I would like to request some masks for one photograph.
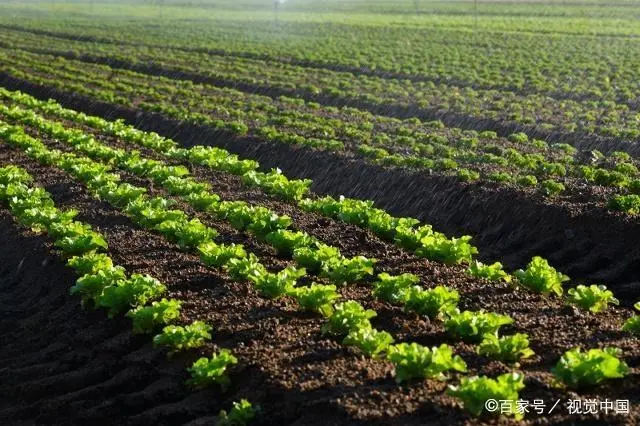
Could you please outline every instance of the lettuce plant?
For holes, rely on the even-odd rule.
[[[22,215],[25,210],[33,208],[46,207],[54,208],[55,206],[53,201],[48,193],[42,187],[30,187],[20,183],[10,183],[5,186],[2,193],[3,197],[8,200],[12,213],[19,216]]]
[[[367,227],[369,215],[373,207],[373,201],[369,200],[364,200],[348,199],[340,196],[340,209],[337,218],[347,223],[353,224],[360,227]]]
[[[65,237],[72,237],[79,236],[87,234],[91,232],[91,227],[87,224],[82,222],[76,221],[65,221],[61,222],[52,222],[48,229],[48,234],[52,237],[57,239],[61,239]]]
[[[262,238],[271,232],[281,229],[285,229],[291,225],[291,219],[285,215],[278,215],[266,208],[261,206],[251,206],[243,201],[223,201],[219,203],[215,212],[219,218],[228,220],[234,228],[241,230],[246,229]]]
[[[460,181],[465,182],[469,182],[476,181],[480,178],[480,174],[476,171],[464,168],[462,168],[457,171],[457,176]]]
[[[490,281],[502,281],[509,282],[511,281],[511,277],[508,273],[503,270],[503,266],[500,262],[496,262],[490,265],[486,265],[476,260],[470,263],[468,270],[469,274],[474,277],[478,278],[482,278],[486,279]]]
[[[377,281],[373,283],[374,288],[372,293],[375,297],[390,303],[405,303],[408,296],[408,293],[412,286],[419,282],[419,277],[413,274],[405,273],[395,276],[393,276],[387,273],[379,273]]]
[[[138,198],[127,205],[124,209],[127,214],[134,219],[137,223],[146,228],[152,228],[165,221],[176,221],[178,222],[187,221],[187,216],[182,210],[172,210],[168,208],[173,205],[173,201],[158,197],[147,200]]]
[[[497,334],[501,326],[510,324],[514,321],[511,317],[491,312],[479,311],[477,312],[456,310],[448,313],[449,317],[446,320],[444,326],[448,333],[455,337],[471,342],[477,342],[481,341],[485,334]]]
[[[369,215],[368,226],[375,234],[384,239],[393,241],[393,240],[398,228],[404,229],[405,228],[411,228],[420,222],[416,219],[412,218],[394,218],[388,213],[382,210],[376,210]]]
[[[513,335],[503,336],[499,338],[494,334],[487,334],[483,336],[483,339],[477,350],[479,354],[502,361],[513,363],[525,358],[532,357],[535,353],[529,347],[529,337],[525,334],[517,333]]]
[[[253,407],[251,403],[245,399],[243,399],[238,402],[234,402],[230,411],[221,410],[218,415],[215,424],[218,426],[246,426],[251,420],[255,418],[259,411],[257,407]]]
[[[202,347],[206,341],[211,339],[211,326],[208,325],[201,321],[194,321],[192,324],[184,326],[169,325],[164,327],[162,333],[155,336],[153,340],[155,346],[163,346],[170,349],[169,356],[181,350]]]
[[[508,136],[508,140],[515,143],[525,143],[529,141],[528,135],[522,132],[516,132],[518,133],[513,133]]]
[[[243,182],[251,186],[257,186],[263,188],[269,192],[286,200],[300,200],[308,191],[312,181],[308,179],[300,180],[290,180],[284,175],[280,169],[273,169],[268,173],[253,171],[248,172],[243,175]]]
[[[23,215],[25,211],[34,208],[45,208],[43,207],[55,208],[53,201],[48,193],[42,187],[28,187],[21,183],[9,183],[3,191],[3,198],[8,199],[10,208],[13,214],[19,217]]]
[[[450,346],[443,344],[438,347],[429,348],[415,343],[402,343],[389,346],[387,350],[387,359],[394,364],[396,380],[398,383],[415,378],[432,378],[442,380],[446,379],[445,373],[449,371],[454,371],[465,372],[467,368],[463,359],[457,355],[453,356],[453,351]]]
[[[566,176],[567,173],[566,168],[563,164],[554,162],[548,162],[544,161],[537,164],[537,174],[545,176],[552,176],[561,177]],[[541,184],[541,188],[543,191],[548,190],[555,192],[555,188],[557,188],[559,184],[563,191],[565,186],[550,179],[542,182]],[[549,184],[545,184],[546,181]]]
[[[246,258],[247,254],[242,245],[232,244],[227,245],[225,244],[218,244],[212,241],[207,241],[197,247],[200,255],[200,258],[205,265],[217,268],[224,266],[232,259],[239,259]]]
[[[81,276],[88,274],[95,274],[98,270],[109,269],[113,267],[113,261],[109,256],[103,253],[98,253],[94,251],[89,251],[80,256],[74,256],[67,261],[67,265],[75,270],[76,273]]]
[[[569,277],[557,271],[543,258],[536,256],[532,259],[525,270],[520,269],[515,272],[515,275],[523,286],[534,292],[541,293],[547,295],[551,293],[561,296],[563,293],[562,283],[569,280]]]
[[[513,179],[512,175],[507,172],[503,172],[497,171],[490,173],[487,177],[488,179],[495,182],[511,182]]]
[[[20,182],[26,184],[32,182],[32,178],[30,174],[25,170],[19,167],[12,165],[7,165],[9,166],[0,167],[0,185],[8,185],[9,183]]]
[[[370,327],[363,327],[350,331],[343,341],[343,345],[355,346],[359,348],[364,354],[370,357],[375,357],[386,350],[394,341],[393,337],[388,332],[380,331]]]
[[[330,196],[327,196],[322,198],[316,199],[306,198],[301,200],[298,204],[303,210],[312,212],[316,212],[329,217],[336,218],[340,210],[340,202],[337,200]]]
[[[583,309],[596,313],[606,310],[609,304],[619,305],[619,301],[614,296],[614,294],[603,285],[593,285],[587,286],[583,285],[579,285],[575,288],[569,289],[567,301],[570,304],[578,306]]]
[[[238,160],[237,156],[217,147],[203,146],[199,145],[191,148],[182,150],[178,149],[173,149],[173,155],[178,158],[187,159],[191,162],[202,165],[206,165],[218,169],[218,168],[236,175],[241,175],[249,171],[257,168],[258,164],[252,160]]]
[[[631,194],[629,195],[617,195],[610,199],[607,205],[611,210],[621,211],[633,216],[640,214],[640,195]]]
[[[337,303],[334,307],[334,312],[328,317],[327,321],[322,327],[322,334],[330,334],[338,336],[344,336],[355,330],[362,328],[371,328],[370,319],[378,315],[375,311],[363,308],[357,301],[350,300],[342,303]]]
[[[211,187],[208,183],[195,181],[193,178],[189,177],[170,176],[162,181],[162,184],[171,195],[178,195],[183,196],[192,193],[199,193],[205,191],[210,191]]]
[[[104,239],[101,234],[93,231],[87,231],[86,233],[79,235],[67,236],[57,239],[53,244],[67,254],[79,254],[101,249],[107,249],[108,247],[107,243]]]
[[[550,196],[554,196],[559,194],[565,190],[565,186],[561,183],[553,180],[546,180],[540,183],[540,191],[543,195]]]
[[[266,235],[266,242],[268,243],[276,249],[279,255],[289,258],[293,255],[295,249],[310,246],[316,242],[315,238],[304,232],[279,229]]]
[[[146,274],[132,274],[128,279],[122,280],[111,286],[106,287],[101,294],[98,295],[95,300],[97,306],[107,308],[109,317],[113,317],[116,314],[137,306],[144,305],[149,301],[162,295],[166,292],[166,287],[156,279]]]
[[[420,247],[414,252],[417,256],[426,258],[431,260],[438,261],[448,264],[459,264],[465,262],[471,262],[473,255],[478,253],[478,249],[470,244],[471,236],[463,236],[459,238],[448,238],[444,235],[440,233],[434,233],[425,237],[420,240]]]
[[[336,258],[337,259],[342,258],[339,249],[319,242],[317,242],[310,246],[304,246],[298,247],[293,250],[293,259],[302,267],[315,274],[320,272],[324,263]]]
[[[399,224],[396,228],[396,234],[395,232],[394,242],[403,248],[409,251],[415,251],[421,246],[421,242],[423,238],[433,235],[433,228],[429,225],[425,225],[415,228],[414,227],[414,223],[408,223],[406,224]]]
[[[332,302],[340,297],[336,290],[336,285],[326,285],[313,283],[309,286],[303,286],[295,288],[291,294],[297,301],[301,308],[319,313],[328,318],[333,312],[333,307]]]
[[[196,209],[200,211],[209,212],[214,212],[216,209],[220,201],[220,197],[216,194],[214,194],[208,191],[204,191],[200,192],[194,192],[190,193],[185,196],[185,200],[192,206]]]
[[[262,238],[272,232],[288,228],[292,222],[289,216],[276,214],[270,210],[260,206],[251,208],[251,219],[246,228],[251,232]]]
[[[72,222],[74,217],[79,213],[75,210],[62,211],[54,207],[40,205],[37,207],[26,209],[18,216],[18,221],[25,226],[30,227],[33,231],[38,232],[49,229],[54,223],[59,223],[63,224]]]
[[[623,331],[627,331],[633,334],[640,335],[640,315],[634,315],[625,322],[622,328]],[[640,302],[634,303],[634,308],[640,312]]]
[[[128,183],[121,183],[113,186],[107,185],[95,188],[96,191],[101,198],[118,207],[122,208],[135,199],[146,193],[146,189],[144,188],[134,186]]]
[[[290,266],[276,273],[273,273],[265,271],[249,277],[249,280],[252,281],[260,293],[270,298],[277,298],[289,294],[293,294],[297,279],[303,277],[306,273],[304,268],[298,269]]]
[[[597,168],[593,170],[593,174],[592,178],[594,182],[600,185],[607,186],[623,188],[629,185],[629,178],[625,174],[615,170],[608,170],[601,168]]]
[[[267,272],[265,267],[260,263],[258,259],[252,252],[246,258],[231,258],[225,265],[230,276],[235,280],[247,280],[253,277],[261,275]]]
[[[629,373],[630,369],[624,361],[619,359],[622,351],[616,348],[591,349],[583,353],[580,348],[575,348],[565,352],[552,371],[558,382],[562,383],[569,387],[576,388],[596,385],[607,379],[621,378],[625,376]]]
[[[424,289],[419,286],[413,286],[406,295],[405,305],[405,309],[431,318],[435,318],[440,316],[455,309],[459,300],[459,293],[454,289],[450,289],[444,286],[438,286],[431,289]]]
[[[195,361],[191,367],[187,369],[192,376],[186,383],[194,387],[204,387],[216,383],[224,387],[228,386],[229,382],[229,378],[226,374],[228,368],[232,365],[237,364],[238,360],[228,349],[223,349],[216,353],[209,358],[202,357]]]
[[[190,220],[167,220],[157,225],[156,229],[164,235],[171,241],[178,244],[181,249],[186,250],[192,249],[197,247],[201,244],[216,237],[219,233],[212,228],[205,226],[199,219],[195,218]]]
[[[372,275],[374,271],[373,266],[377,259],[370,259],[363,256],[356,256],[351,258],[333,258],[326,261],[323,265],[322,273],[321,275],[328,278],[333,282],[339,285],[362,280],[366,275]]]
[[[235,229],[242,230],[246,229],[254,221],[254,211],[245,201],[223,201],[219,203],[216,213],[219,218],[228,220]]]
[[[519,399],[519,392],[525,387],[524,382],[524,375],[517,373],[507,373],[499,376],[495,379],[482,376],[466,377],[462,378],[460,384],[456,386],[450,385],[447,393],[461,400],[465,409],[475,416],[480,416],[486,410],[485,405],[488,400],[505,401],[510,406],[506,414],[512,415],[519,420],[525,416],[517,410],[517,402]]]
[[[175,205],[175,201],[161,197],[154,197],[150,198],[140,197],[132,201],[126,206],[125,211],[129,214],[137,217],[142,210],[149,208],[161,210],[165,211],[171,209],[169,208]]]
[[[172,177],[178,178],[183,177],[189,175],[189,171],[186,167],[181,165],[175,166],[167,166],[157,161],[157,164],[152,167],[147,175],[155,181],[163,183]],[[191,191],[194,192],[200,192],[198,191]]]
[[[162,300],[152,302],[152,304],[147,306],[139,306],[127,312],[126,316],[132,320],[134,334],[151,333],[158,327],[162,325],[167,325],[180,317],[181,301],[173,299],[168,300],[164,297]]]
[[[518,185],[531,187],[537,185],[538,181],[536,177],[532,175],[523,175],[516,178],[516,182]]]
[[[72,295],[79,294],[81,298],[82,305],[85,306],[89,301],[94,299],[100,295],[104,289],[126,279],[125,269],[120,266],[110,267],[111,268],[99,269],[94,273],[84,275],[77,280],[75,285],[71,287],[70,292]]]

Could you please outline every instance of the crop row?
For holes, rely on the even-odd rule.
[[[469,244],[470,236],[448,239],[429,225],[415,226],[420,223],[412,218],[394,218],[382,210],[374,208],[372,202],[344,198],[336,200],[329,197],[314,199],[304,197],[311,181],[290,180],[276,170],[266,174],[254,171],[259,165],[255,162],[240,159],[219,148],[208,148],[197,146],[188,149],[180,148],[175,142],[152,133],[142,132],[119,121],[111,122],[63,108],[52,100],[44,102],[18,92],[1,91],[0,94],[13,101],[41,111],[95,128],[105,133],[118,136],[127,142],[147,148],[170,160],[187,161],[225,172],[241,175],[245,184],[259,187],[266,192],[290,201],[295,201],[302,208],[369,229],[383,239],[393,241],[400,247],[422,257],[450,264],[463,263],[470,264],[469,272],[472,276],[490,279],[511,281],[512,277],[503,271],[500,264],[486,265],[472,261],[477,249]],[[162,162],[141,159],[136,152],[130,153],[101,146],[100,149],[85,149],[86,153],[108,160],[134,155],[136,161],[124,163],[123,167],[135,174],[149,176],[161,185],[168,175],[174,175],[168,191],[178,193],[177,187],[196,188],[201,194],[188,199],[196,209],[213,212],[224,218],[229,218],[241,228],[248,229],[272,243],[281,254],[289,255],[294,254],[297,247],[304,248],[305,257],[309,257],[308,247],[315,245],[321,248],[318,252],[337,253],[337,249],[316,241],[306,233],[286,231],[287,227],[291,224],[288,217],[281,217],[265,208],[254,210],[252,214],[260,220],[248,218],[248,214],[235,219],[226,207],[214,206],[213,210],[204,208],[207,202],[220,201],[218,196],[209,192],[208,184],[191,180],[186,169],[171,170]],[[3,113],[28,124],[34,124],[51,135],[71,142],[86,143],[88,136],[81,132],[67,130],[58,123],[46,121],[32,112],[15,107],[11,109],[4,107]],[[544,292],[562,294],[561,283],[566,278],[561,274],[556,275],[561,277],[545,287]],[[235,204],[246,208],[246,203]],[[154,168],[159,168],[160,172],[154,173]],[[309,268],[311,264],[300,264]],[[551,275],[556,274],[551,268]]]
[[[414,80],[439,81],[461,87],[472,87],[505,91],[518,90],[560,97],[574,95],[610,100],[637,101],[637,86],[632,72],[638,65],[636,57],[624,53],[638,47],[629,40],[618,38],[570,37],[543,37],[522,33],[480,32],[471,39],[468,32],[457,28],[427,29],[384,27],[371,25],[363,26],[333,24],[328,27],[311,24],[302,27],[297,23],[286,23],[277,30],[287,35],[287,39],[268,37],[274,30],[263,23],[252,23],[252,31],[247,34],[246,27],[236,22],[229,22],[206,28],[207,40],[205,44],[202,33],[164,23],[162,34],[153,28],[153,22],[128,28],[126,38],[109,30],[113,23],[98,24],[94,21],[80,29],[68,26],[48,33],[60,38],[89,40],[129,47],[138,46],[152,53],[154,48],[168,48],[190,54],[196,61],[207,55],[229,56],[287,64],[304,64],[308,68],[349,70],[355,73]],[[34,31],[42,38],[44,27],[37,25],[13,26],[26,38],[25,32]],[[429,49],[414,49],[417,43],[428,43]],[[554,49],[548,49],[549,43],[554,43]]]
[[[634,103],[627,105],[600,98],[589,100],[555,99],[544,95],[522,95],[503,90],[450,85],[439,83],[386,78],[284,64],[262,60],[167,50],[164,46],[155,48],[92,43],[54,38],[44,39],[40,36],[30,38],[22,33],[3,33],[0,37],[0,44],[5,47],[106,64],[116,67],[180,76],[202,82],[222,83],[229,87],[245,86],[248,91],[258,90],[268,94],[278,91],[289,96],[302,96],[310,100],[327,100],[344,105],[358,104],[377,110],[411,110],[418,114],[437,115],[444,112],[453,112],[481,119],[487,118],[530,125],[535,123],[540,129],[572,132],[593,133],[633,140],[640,135]]]
[[[376,116],[348,108],[336,109],[289,98],[273,99],[205,85],[195,85],[188,82],[176,82],[160,77],[151,77],[127,71],[118,71],[117,84],[106,81],[116,72],[104,66],[80,67],[72,61],[62,61],[63,66],[55,69],[36,57],[26,55],[26,72],[14,69],[13,74],[19,77],[66,90],[73,89],[102,100],[160,112],[171,117],[209,125],[239,135],[247,133],[276,142],[295,143],[336,150],[346,149],[382,165],[424,168],[455,176],[464,181],[483,180],[516,187],[536,186],[545,195],[563,193],[566,187],[589,185],[610,187],[596,201],[602,203],[613,197],[608,206],[633,214],[637,213],[640,183],[636,161],[621,151],[606,157],[597,151],[581,152],[566,144],[550,145],[540,140],[531,140],[524,134],[520,133],[499,139],[495,133],[446,128],[437,122],[423,123],[416,119],[402,121]],[[135,92],[136,105],[131,105],[126,96]]]
[[[153,338],[155,346],[167,347],[174,352],[194,347],[198,338],[206,339],[210,330],[206,324],[197,322],[184,326],[170,325],[179,319],[181,304],[180,300],[163,298],[168,289],[155,278],[147,274],[127,274],[123,266],[115,265],[107,253],[108,245],[103,235],[93,229],[90,225],[74,219],[79,212],[72,210],[61,210],[57,208],[50,194],[41,187],[34,185],[32,176],[24,169],[14,166],[0,167],[0,202],[7,205],[18,223],[36,233],[46,235],[53,240],[54,247],[58,250],[61,258],[67,260],[67,264],[79,277],[69,292],[80,296],[83,306],[105,309],[109,317],[124,314],[132,321],[133,333],[150,334],[162,327],[162,332]],[[202,386],[214,383],[225,383],[229,380],[226,374],[228,367],[238,361],[229,351],[224,349],[208,358],[199,358],[188,370],[192,376],[187,383],[194,386]],[[234,405],[230,413],[220,412],[220,420],[239,417],[238,411],[253,412],[251,405],[246,400]]]
[[[97,142],[81,132],[67,130],[58,123],[43,120],[36,115],[22,110],[3,107],[1,113],[11,119],[36,127],[49,136],[69,143],[77,150],[107,164],[114,163],[117,167],[139,176],[147,176],[158,185],[166,189],[169,194],[181,196],[196,209],[229,221],[234,227],[248,231],[276,248],[280,255],[294,258],[299,265],[317,273],[321,271],[324,277],[339,285],[360,280],[366,275],[372,274],[375,260],[360,256],[353,258],[344,258],[337,248],[323,244],[304,232],[287,230],[291,223],[288,217],[280,216],[265,208],[250,206],[242,201],[226,202],[212,192],[206,183],[196,181],[189,177],[186,168],[168,166],[160,161],[141,158],[138,153],[110,148]],[[221,267],[233,256],[246,257],[245,249],[237,244],[227,247],[200,241],[196,237],[199,230],[204,239],[216,233],[191,221],[192,234],[177,241],[183,249],[198,249],[203,262],[209,266]],[[304,269],[288,269],[278,283],[255,283],[262,292],[270,297],[279,297],[293,290],[295,279],[302,277]],[[465,260],[454,258],[454,254],[470,252],[472,248],[463,240],[464,247],[454,252],[446,252],[447,241],[443,235],[435,234],[438,238],[431,239],[439,244],[427,245],[428,240],[423,242],[421,253],[433,253],[431,257],[443,257],[453,263]],[[335,286],[319,287],[329,301],[337,297]],[[445,288],[438,288],[436,293],[442,293],[453,301],[457,301],[457,293]],[[330,311],[330,306],[322,305],[314,307],[319,310]],[[414,292],[417,299],[427,292]],[[439,314],[439,310],[434,310],[430,315],[435,316]],[[136,193],[136,188],[128,187],[130,192]]]
[[[188,149],[180,148],[176,142],[153,133],[142,132],[120,121],[111,122],[63,108],[52,100],[44,102],[22,93],[2,90],[0,96],[44,113],[86,125],[108,134],[120,137],[126,142],[150,149],[170,160],[186,161],[217,170],[242,176],[242,180],[246,185],[258,187],[268,193],[289,201],[296,201],[300,207],[368,229],[387,241],[393,241],[401,248],[433,260],[451,263],[471,263],[477,249],[469,244],[471,237],[447,238],[427,224],[419,226],[419,221],[412,218],[395,218],[384,211],[373,207],[373,202],[343,198],[336,200],[330,197],[315,199],[305,197],[311,180],[290,180],[277,170],[267,173],[257,172],[258,162],[241,160],[222,149],[197,146]],[[502,271],[499,264],[485,267],[475,261],[471,275],[502,279],[508,275]],[[30,123],[43,122],[35,114],[17,109],[10,110],[5,107],[5,112]],[[274,223],[281,223],[285,229],[289,224],[288,220],[280,218],[267,209],[263,217],[274,217]],[[183,178],[188,172],[180,169],[176,178]],[[206,201],[214,196],[206,193],[199,197]],[[71,140],[78,135],[71,132],[65,139]],[[196,186],[197,182],[186,181],[185,186]],[[305,235],[297,240],[308,241],[309,237]],[[247,219],[237,221],[246,227]],[[150,167],[157,166],[163,163],[151,162]],[[81,134],[78,140],[83,141],[88,138]],[[116,154],[107,154],[107,158],[115,158]],[[430,247],[424,243],[438,242]],[[66,130],[62,128],[59,132],[66,135]],[[209,191],[206,186],[199,188]],[[290,246],[286,251],[292,252]],[[146,172],[141,168],[140,173]]]

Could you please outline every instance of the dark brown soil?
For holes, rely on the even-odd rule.
[[[0,165],[17,164],[27,169],[53,196],[59,207],[79,209],[80,219],[91,224],[106,236],[113,260],[131,272],[149,273],[166,283],[170,296],[184,301],[181,321],[205,320],[213,326],[213,341],[205,348],[168,359],[163,352],[152,348],[149,336],[132,337],[126,319],[106,320],[104,312],[82,311],[77,298],[67,295],[74,278],[53,253],[45,238],[18,231],[5,209],[1,209],[0,323],[3,329],[0,357],[4,366],[0,371],[0,420],[5,424],[37,423],[58,424],[210,424],[220,408],[228,408],[232,401],[245,397],[264,408],[257,424],[464,424],[509,423],[505,420],[474,420],[462,411],[456,401],[442,393],[447,384],[426,379],[399,386],[392,380],[390,363],[365,358],[320,333],[321,318],[297,311],[291,299],[272,301],[259,297],[248,283],[231,282],[226,275],[204,267],[194,255],[182,252],[158,235],[138,228],[119,212],[91,197],[84,188],[61,171],[38,165],[18,151],[0,143]],[[535,424],[559,424],[571,421],[637,425],[639,414],[640,345],[637,339],[617,331],[630,310],[617,308],[596,317],[563,307],[559,302],[512,288],[469,279],[460,267],[449,267],[412,257],[365,233],[337,223],[320,232],[323,238],[364,255],[380,258],[383,269],[393,272],[411,272],[420,276],[427,287],[441,282],[460,290],[462,308],[492,310],[513,316],[516,322],[504,332],[529,332],[536,355],[519,367],[527,377],[527,387],[520,396],[526,400],[543,399],[550,405],[559,398],[630,399],[632,411],[629,417],[570,418],[565,409],[531,420]],[[403,312],[400,308],[373,300],[366,285],[350,284],[342,289],[343,294],[379,311],[374,326],[392,332],[398,340],[433,345],[446,341],[468,362],[470,374],[495,374],[510,371],[510,366],[475,355],[473,346],[446,337],[441,324]],[[549,387],[550,368],[564,351],[576,345],[585,347],[614,346],[621,348],[633,372],[627,379],[578,394]],[[241,361],[231,371],[231,388],[192,391],[184,386],[185,368],[196,358],[220,347],[230,348]],[[209,180],[232,196],[238,188],[231,177],[212,174]],[[265,248],[260,257],[266,264],[277,265],[284,261]],[[233,235],[229,228],[220,227],[222,240]],[[257,192],[254,197],[258,203],[262,196]],[[311,228],[312,219],[302,225]]]

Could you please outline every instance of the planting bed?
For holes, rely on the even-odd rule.
[[[640,180],[637,57],[639,33],[629,20],[638,7],[622,1],[602,11],[592,4],[481,5],[483,20],[469,15],[467,2],[430,3],[434,11],[422,13],[420,3],[327,4],[327,11],[305,1],[281,5],[283,16],[257,3],[252,15],[231,4],[190,4],[98,6],[59,5],[45,18],[36,5],[7,3],[0,18],[0,326],[0,424],[260,425],[371,424],[389,425],[634,424],[640,423]],[[570,400],[584,403],[584,411],[571,412]],[[502,401],[503,413],[488,408],[491,400]]]

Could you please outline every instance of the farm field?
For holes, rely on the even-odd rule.
[[[0,420],[1,424],[396,425],[639,424],[640,409],[640,5],[632,1],[313,1],[261,2],[198,1],[116,2],[0,1],[0,341]]]

